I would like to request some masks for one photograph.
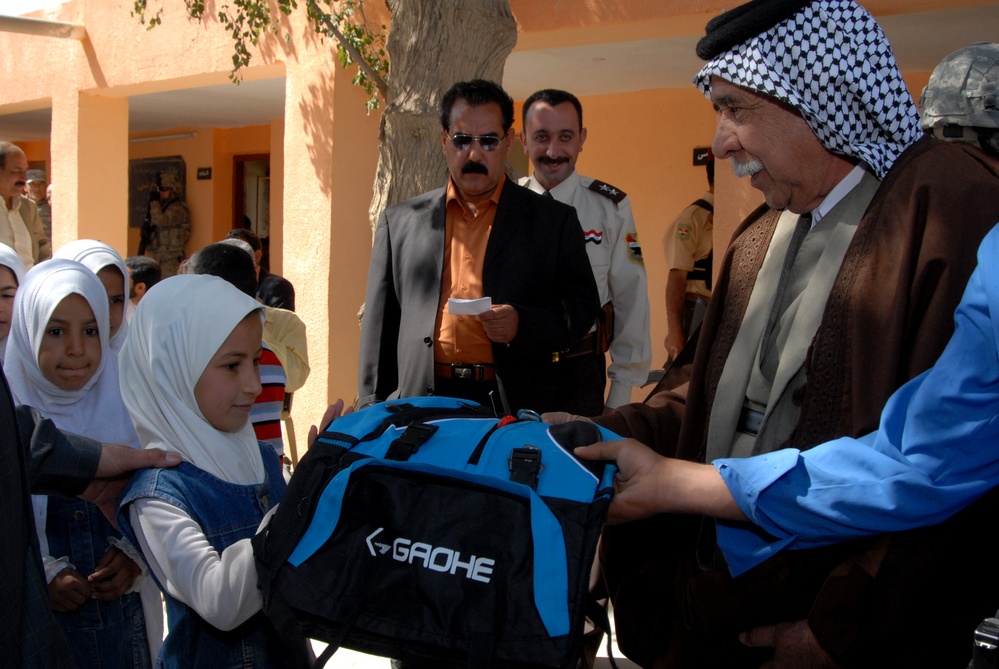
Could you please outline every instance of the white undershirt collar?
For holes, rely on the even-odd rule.
[[[829,193],[817,207],[812,210],[812,222],[811,229],[842,200],[860,183],[866,170],[864,163],[858,163]]]

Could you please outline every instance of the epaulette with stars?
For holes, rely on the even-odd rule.
[[[625,192],[607,183],[594,179],[588,187],[588,189],[609,199],[616,204],[620,204],[627,196]]]

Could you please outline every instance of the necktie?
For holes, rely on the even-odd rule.
[[[797,255],[806,235],[811,228],[812,216],[810,212],[799,216],[786,253],[781,273],[771,306],[766,327],[761,340],[760,355],[761,369],[768,368],[763,362],[767,356],[773,353],[771,342],[776,325],[784,308],[783,302],[785,293],[790,282],[790,275]]]

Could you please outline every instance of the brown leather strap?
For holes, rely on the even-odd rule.
[[[597,350],[598,340],[596,332],[591,332],[586,335],[567,350],[556,352],[552,354],[552,361],[555,362],[585,355],[599,355],[605,352],[604,350]]]

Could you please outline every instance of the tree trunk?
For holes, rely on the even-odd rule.
[[[440,144],[439,104],[444,93],[456,82],[478,78],[501,82],[506,59],[516,43],[516,23],[507,0],[386,0],[392,17],[386,45],[391,64],[387,101],[380,128],[380,155],[369,213],[372,231],[382,211],[387,207],[446,184],[447,170]]]

